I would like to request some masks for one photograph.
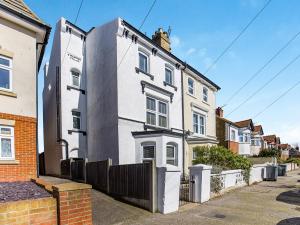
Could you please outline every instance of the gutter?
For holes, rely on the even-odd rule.
[[[182,156],[183,163],[182,161],[183,167],[183,174],[185,175],[185,146],[185,128],[184,117],[185,119],[184,112],[184,93],[183,76],[184,76],[183,72],[186,68],[186,64],[184,64],[184,66],[181,70],[181,93],[182,97],[181,95],[182,101],[182,126],[183,134],[182,138],[183,142],[182,147],[183,145],[183,158]]]

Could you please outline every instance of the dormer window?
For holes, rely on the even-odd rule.
[[[148,57],[147,55],[141,52],[139,52],[139,69],[144,72],[147,73],[148,73],[149,66],[148,65],[149,62]]]

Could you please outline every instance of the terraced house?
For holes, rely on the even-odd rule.
[[[0,0],[0,103],[0,181],[24,181],[37,176],[37,91],[37,76],[40,67],[51,28],[40,19],[20,0]]]
[[[178,167],[181,171],[190,163],[192,152],[188,149],[197,144],[216,144],[215,125],[215,92],[220,88],[196,70],[172,54],[169,34],[160,28],[150,38],[121,18],[112,21],[86,32],[64,19],[60,20],[57,24],[50,62],[45,74],[46,79],[44,91],[45,146],[45,159],[50,161],[47,173],[59,173],[59,161],[67,157],[87,159],[89,161],[105,160],[111,158],[113,164],[122,164],[137,163],[155,159],[157,167],[168,164]],[[67,143],[68,150],[60,148],[56,152],[57,141]],[[59,125],[46,123],[59,118]],[[70,37],[70,44],[66,50],[65,43]],[[57,90],[66,95],[56,95]],[[74,79],[76,84],[81,84],[74,88]],[[60,97],[53,101],[55,95]],[[192,88],[190,80],[194,82]],[[182,125],[186,120],[186,126]]]
[[[264,141],[263,137],[264,133],[263,129],[261,125],[256,125],[255,127],[254,125],[254,130],[251,135],[251,151],[250,155],[258,155],[260,152],[264,147]]]

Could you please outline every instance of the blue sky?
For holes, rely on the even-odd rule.
[[[176,0],[158,0],[141,31],[150,36],[159,26],[167,29],[170,25],[172,29],[172,51],[175,55],[191,64],[201,72],[205,71],[212,62],[262,7],[267,0],[193,0],[188,1]],[[266,9],[233,46],[206,75],[223,89],[217,94],[217,105],[223,105],[232,94],[249,78],[280,48],[295,34],[300,31],[300,0],[273,0]],[[153,1],[147,0],[140,1],[126,0],[102,1],[92,0],[85,0],[78,20],[77,25],[86,30],[94,26],[100,25],[117,17],[121,17],[138,28]],[[255,124],[262,124],[266,134],[276,134],[280,136],[283,142],[295,143],[300,141],[300,115],[299,111],[300,85],[254,120]],[[300,79],[300,58],[246,104],[227,118],[236,121],[251,118],[257,113]],[[224,108],[225,115],[238,105],[300,53],[300,35],[285,51],[276,58],[270,65]],[[24,0],[36,14],[55,29],[55,24],[62,16],[73,22],[81,0],[45,0],[41,1],[31,0]],[[40,151],[43,151],[42,106],[43,75],[41,70],[39,76],[39,93]],[[44,61],[49,59],[52,43],[53,31],[45,54]]]

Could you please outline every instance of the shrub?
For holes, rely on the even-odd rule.
[[[229,150],[224,147],[220,146],[210,146],[212,147],[204,146],[198,146],[194,148],[196,158],[197,159],[193,160],[193,164],[204,164],[216,166],[220,167],[224,170],[233,169],[241,169],[244,171],[243,174],[246,182],[248,182],[249,181],[250,171],[252,164],[249,159],[248,159],[244,157],[233,153]]]
[[[299,167],[300,163],[300,158],[290,158],[286,160],[285,163],[296,163]]]
[[[281,155],[281,151],[280,149],[276,149],[272,148],[274,149],[262,149],[259,154],[259,157],[280,157]]]

